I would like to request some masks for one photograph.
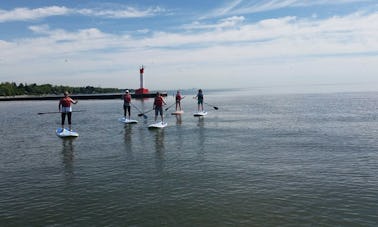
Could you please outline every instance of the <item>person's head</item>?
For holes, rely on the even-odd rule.
[[[202,89],[199,89],[198,92],[201,93],[202,93]]]
[[[177,90],[177,93],[180,94],[180,92],[181,91]]]
[[[66,98],[69,94],[69,92],[68,91],[64,91],[64,95]]]
[[[129,90],[126,89],[125,92],[127,95],[129,92]]]
[[[157,91],[156,96],[160,96],[160,92],[158,92]]]

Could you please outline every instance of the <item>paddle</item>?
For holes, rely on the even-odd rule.
[[[152,109],[143,113],[138,114],[138,116],[143,116],[146,120],[147,116],[145,114],[150,112],[154,110],[155,109]]]
[[[149,118],[143,113],[142,112],[139,108],[138,108],[132,103],[130,104],[141,113],[138,114],[139,118],[141,116],[145,117],[143,118],[145,119]]]
[[[165,109],[165,111],[166,111],[171,107],[176,104],[176,102],[172,104]],[[185,98],[185,97],[186,96],[182,97],[182,99],[181,100]]]
[[[63,113],[58,111],[54,111],[52,112],[41,112],[37,114],[39,115],[46,114],[50,114]],[[87,110],[78,110],[76,111],[70,111],[73,112],[84,112]]]
[[[177,103],[174,103],[172,104],[165,109],[165,111],[166,111],[175,104]]]
[[[209,106],[213,107],[215,110],[218,110],[218,107],[208,104],[209,103],[203,102]]]

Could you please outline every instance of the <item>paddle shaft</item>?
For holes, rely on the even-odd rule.
[[[130,103],[132,106],[140,112],[138,115],[139,116],[143,116],[146,120],[147,118],[147,116],[143,113],[142,112],[139,108],[138,108],[132,103]]]
[[[172,104],[165,109],[165,111],[166,111],[174,105],[176,104],[176,100],[175,103]],[[182,97],[182,99],[181,100],[185,98],[185,97],[186,96]]]
[[[218,107],[212,105],[205,102],[203,102],[209,106],[213,107],[215,110],[218,110]]]
[[[143,113],[138,114],[138,116],[147,116],[145,114],[150,112],[154,110],[155,109],[152,109]]]
[[[58,111],[53,111],[51,112],[41,112],[37,114],[39,115],[46,114],[50,114],[63,113]],[[83,112],[86,110],[78,110],[76,111],[70,111],[73,112]]]

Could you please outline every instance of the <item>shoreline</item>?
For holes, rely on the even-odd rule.
[[[44,95],[40,96],[34,95],[32,96],[25,95],[21,96],[6,96],[0,97],[0,102],[3,101],[26,101],[45,100],[57,100],[61,99],[64,95]],[[108,94],[104,93],[106,94],[74,94],[70,95],[71,98],[76,99],[85,100],[106,99],[122,99],[122,97],[123,93],[112,93]],[[153,98],[156,96],[156,92],[151,92],[153,93],[143,94],[131,94],[131,97],[136,99]],[[160,92],[162,96],[167,96],[167,92]]]

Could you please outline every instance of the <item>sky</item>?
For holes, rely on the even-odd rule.
[[[11,0],[0,0],[0,82],[31,83],[76,86],[94,86],[118,88],[139,88],[139,66],[145,66],[144,85],[151,90],[203,88],[212,89],[260,87],[299,86],[329,84],[346,84],[366,86],[378,85],[378,1],[374,0],[221,0],[192,0],[188,1],[166,0],[79,0]]]

